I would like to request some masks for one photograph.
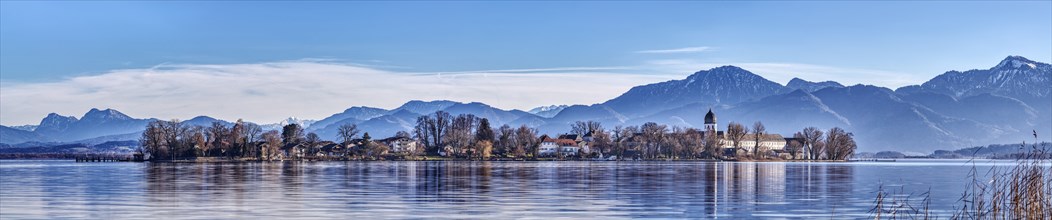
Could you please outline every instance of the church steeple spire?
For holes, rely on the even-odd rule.
[[[717,126],[716,119],[715,115],[710,108],[706,114],[704,120],[704,125],[706,130],[717,131]]]

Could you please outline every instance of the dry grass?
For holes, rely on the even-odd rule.
[[[901,187],[895,191],[887,192],[881,183],[874,200],[874,206],[869,212],[873,215],[874,219],[928,219],[934,217],[929,211],[930,203],[930,190],[917,196],[921,198],[919,201],[920,205],[918,206],[913,205],[914,194],[904,194]]]
[[[1031,152],[1017,160],[1015,165],[1007,168],[994,167],[984,175],[980,175],[974,165],[968,176],[972,179],[959,199],[957,209],[952,219],[1052,219],[1052,166],[1052,160],[1042,157],[1047,153],[1045,149],[1037,149],[1035,144]]]
[[[951,219],[1052,219],[1052,160],[1048,155],[1048,149],[1038,149],[1036,144],[1031,146],[1031,150],[1021,158],[1016,160],[1014,165],[1006,168],[995,166],[985,173],[980,173],[974,161],[967,177],[971,179],[957,203]],[[874,201],[874,208],[869,211],[875,219],[933,219],[937,217],[931,214],[928,210],[930,203],[928,192],[923,194],[924,198],[920,207],[912,205],[910,199],[911,195],[903,195],[900,190],[894,194],[886,192],[881,185]]]

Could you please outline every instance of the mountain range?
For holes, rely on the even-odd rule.
[[[426,101],[413,100],[393,109],[358,106],[316,121],[289,119],[282,123],[299,123],[326,139],[335,139],[338,126],[345,124],[356,124],[362,132],[368,132],[374,137],[390,136],[399,131],[411,131],[417,117],[441,110],[454,114],[472,114],[489,119],[493,125],[526,125],[538,128],[542,133],[555,134],[568,132],[570,123],[583,120],[600,121],[607,129],[617,125],[638,125],[649,121],[684,127],[701,127],[704,113],[710,109],[718,115],[721,128],[732,121],[748,125],[761,120],[769,132],[788,136],[804,127],[813,126],[825,129],[835,126],[841,127],[855,135],[861,151],[893,150],[907,152],[924,152],[997,143],[1007,143],[1033,140],[1032,133],[1036,131],[1044,142],[1052,138],[1052,66],[1017,56],[1009,56],[990,69],[945,72],[922,84],[893,89],[868,85],[845,86],[835,81],[813,82],[795,78],[783,86],[739,67],[723,66],[696,72],[683,79],[637,86],[605,102],[589,105],[555,105],[538,107],[528,111],[499,109],[479,102],[464,103],[444,100]],[[111,109],[92,109],[79,119],[75,117],[49,114],[37,126],[0,127],[0,143],[12,145],[20,143],[97,141],[136,138],[147,122],[157,119],[136,119]],[[200,115],[185,122],[196,125],[209,125],[214,121],[228,122]],[[272,130],[281,126],[263,126]]]

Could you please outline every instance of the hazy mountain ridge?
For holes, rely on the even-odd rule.
[[[542,133],[555,134],[567,132],[571,122],[583,120],[600,121],[607,129],[619,125],[636,125],[651,121],[675,126],[701,127],[703,113],[711,109],[719,115],[721,128],[731,121],[749,125],[756,121],[764,121],[769,131],[787,136],[807,126],[814,126],[824,129],[834,126],[842,127],[855,134],[861,149],[869,151],[896,150],[913,152],[1025,140],[1035,130],[1041,133],[1042,140],[1048,140],[1052,129],[1052,110],[1049,84],[1052,72],[1048,64],[1031,61],[1021,57],[1010,56],[989,70],[948,71],[923,84],[895,89],[864,85],[844,86],[834,81],[812,82],[794,77],[785,87],[738,67],[725,66],[697,72],[683,79],[638,86],[601,104],[585,105],[556,105],[533,108],[530,112],[499,109],[480,102],[463,103],[445,100],[425,101],[413,100],[391,110],[361,106],[351,108],[306,126],[308,131],[315,132],[327,139],[335,139],[337,127],[344,124],[357,124],[360,130],[378,138],[390,136],[399,130],[411,131],[417,117],[441,110],[453,115],[472,114],[490,119],[494,128],[504,124],[537,127]],[[106,137],[92,142],[115,140],[141,130],[141,126],[153,119],[135,119],[114,110],[93,110],[79,120],[75,117],[49,114],[33,132],[3,127],[3,143],[67,141]],[[202,115],[186,122],[196,125],[209,125],[215,121],[230,123]],[[53,139],[71,134],[93,137]],[[107,132],[87,133],[79,131],[86,129]]]
[[[364,106],[359,106],[355,107],[351,107],[340,113],[334,114],[330,116],[315,122],[308,127],[313,128],[307,130],[316,130],[347,119],[354,119],[358,121],[362,121],[381,116],[388,112],[388,110],[379,108],[375,108]]]
[[[629,117],[638,117],[654,113],[663,110],[682,106],[698,102],[716,104],[732,104],[757,99],[776,94],[785,89],[785,87],[741,68],[733,66],[722,66],[708,70],[699,71],[681,80],[675,80],[633,87],[625,93],[601,104]]]
[[[157,119],[139,119],[133,118],[118,111],[113,109],[109,109],[101,110],[93,108],[78,120],[71,117],[56,120],[54,124],[48,124],[47,129],[57,133],[46,134],[41,132],[40,128],[46,124],[42,121],[36,132],[59,141],[72,141],[92,138],[109,135],[131,133],[143,130],[146,124]],[[43,119],[46,121],[51,117]]]
[[[549,106],[542,106],[534,108],[526,112],[539,116],[549,118],[554,116],[566,108],[570,106],[568,105],[551,105]]]
[[[34,132],[17,129],[5,126],[0,126],[0,143],[14,144],[19,143],[29,142],[44,141],[50,141],[50,139],[45,137],[44,136]]]
[[[10,126],[10,128],[26,131],[30,131],[31,132],[35,130],[38,125],[21,125],[17,126]]]
[[[787,83],[786,87],[792,90],[802,90],[808,92],[814,92],[826,88],[842,88],[846,86],[834,81],[813,82],[805,80],[798,78],[793,78]]]

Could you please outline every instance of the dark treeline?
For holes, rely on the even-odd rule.
[[[267,142],[262,142],[266,136],[274,136],[274,130],[264,134],[260,126],[238,120],[230,128],[216,121],[210,127],[190,126],[178,120],[162,121],[158,120],[149,123],[144,131],[140,140],[143,150],[155,159],[174,159],[189,158],[201,156],[226,157],[232,158],[239,157],[250,157],[263,158],[268,153],[267,148],[275,148],[279,146],[266,146]]]
[[[758,121],[751,127],[731,122],[723,132],[663,125],[651,122],[636,126],[616,126],[609,130],[596,121],[578,121],[570,124],[567,134],[555,136],[541,135],[537,129],[525,125],[513,126],[509,125],[493,126],[488,119],[469,114],[452,115],[442,110],[434,113],[418,117],[412,132],[399,131],[395,136],[383,140],[406,140],[413,145],[373,140],[366,131],[360,138],[361,131],[353,124],[341,125],[338,129],[336,142],[323,140],[316,134],[306,132],[297,124],[286,125],[279,131],[264,131],[257,125],[239,120],[230,127],[217,122],[209,126],[190,126],[177,120],[150,122],[140,139],[144,152],[154,159],[171,160],[207,157],[265,160],[294,159],[362,159],[440,157],[479,160],[499,158],[510,159],[536,159],[546,157],[562,159],[602,158],[607,159],[717,159],[767,159],[844,160],[853,155],[856,147],[852,134],[838,128],[823,131],[813,127],[806,128],[786,139],[776,136],[776,147],[762,147],[761,143],[772,141],[763,124]],[[542,144],[560,142],[557,150],[542,151]],[[580,149],[571,152],[564,149]]]

